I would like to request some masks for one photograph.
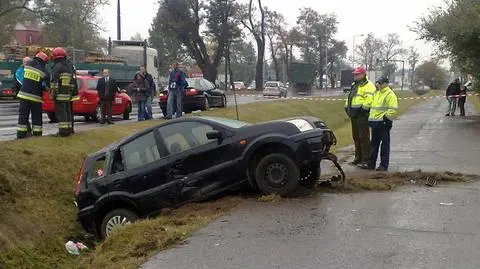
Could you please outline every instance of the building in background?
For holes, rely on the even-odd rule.
[[[15,45],[26,46],[37,45],[41,45],[43,42],[42,33],[42,29],[41,25],[35,22],[25,22],[21,23],[17,23],[14,29],[14,36],[12,42]]]

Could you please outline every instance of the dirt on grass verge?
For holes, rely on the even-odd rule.
[[[391,173],[381,172],[364,172],[350,173],[347,177],[345,183],[320,184],[319,190],[330,192],[349,192],[372,191],[389,191],[401,186],[411,185],[420,186],[425,186],[428,184],[433,187],[441,183],[466,183],[476,178],[472,176],[467,176],[462,174],[449,172],[438,173],[430,172],[424,172],[420,171],[404,172],[395,172]]]

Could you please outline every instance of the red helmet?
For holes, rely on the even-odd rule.
[[[355,68],[353,72],[353,74],[365,74],[366,72],[365,68],[362,66],[358,66],[360,67]]]
[[[53,49],[52,54],[54,58],[54,59],[61,58],[66,58],[67,55],[65,49],[64,49],[60,47],[57,47]]]
[[[35,57],[38,58],[39,58],[46,63],[49,61],[49,56],[45,53],[41,51],[42,52],[38,52]]]

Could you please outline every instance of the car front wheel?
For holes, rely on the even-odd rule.
[[[206,111],[210,109],[210,105],[209,102],[208,97],[205,96],[204,99],[203,106],[201,110],[204,111]]]
[[[113,230],[114,228],[128,224],[132,223],[138,219],[138,217],[133,211],[126,209],[116,209],[114,210],[109,212],[103,219],[101,224],[101,228],[100,232],[103,239],[109,236]]]
[[[320,164],[318,164],[307,168],[302,171],[301,176],[300,185],[305,186],[303,187],[314,188],[319,179],[321,173]]]
[[[293,192],[298,187],[300,180],[300,172],[297,165],[292,158],[285,154],[279,153],[274,153],[267,155],[260,160],[255,170],[255,178],[258,186],[263,193],[267,195],[272,194],[277,194],[281,196],[287,196]]]

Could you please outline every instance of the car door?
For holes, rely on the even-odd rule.
[[[235,172],[235,162],[230,155],[232,148],[231,139],[227,137],[227,131],[215,126],[198,121],[192,120],[172,124],[159,128],[159,133],[169,153],[169,158],[171,165],[171,172],[176,180],[183,182],[182,199],[186,200],[190,200],[198,198],[212,191],[216,190],[229,186],[236,181],[236,177],[239,173]],[[206,137],[206,133],[215,130],[220,131],[225,138],[221,140],[211,140]]]
[[[158,144],[158,135],[154,129],[122,145],[114,154],[111,169],[112,179],[110,191],[111,196],[119,195],[122,196],[126,195],[133,200],[143,214],[149,214],[165,207],[170,207],[177,203],[178,193],[170,177],[170,166],[168,158],[168,153],[162,145]]]
[[[221,90],[217,89],[217,86],[211,82],[207,80],[205,80],[205,84],[206,82],[208,89],[209,87],[209,92],[212,97],[212,100],[215,106],[221,106],[223,101],[223,93]]]

